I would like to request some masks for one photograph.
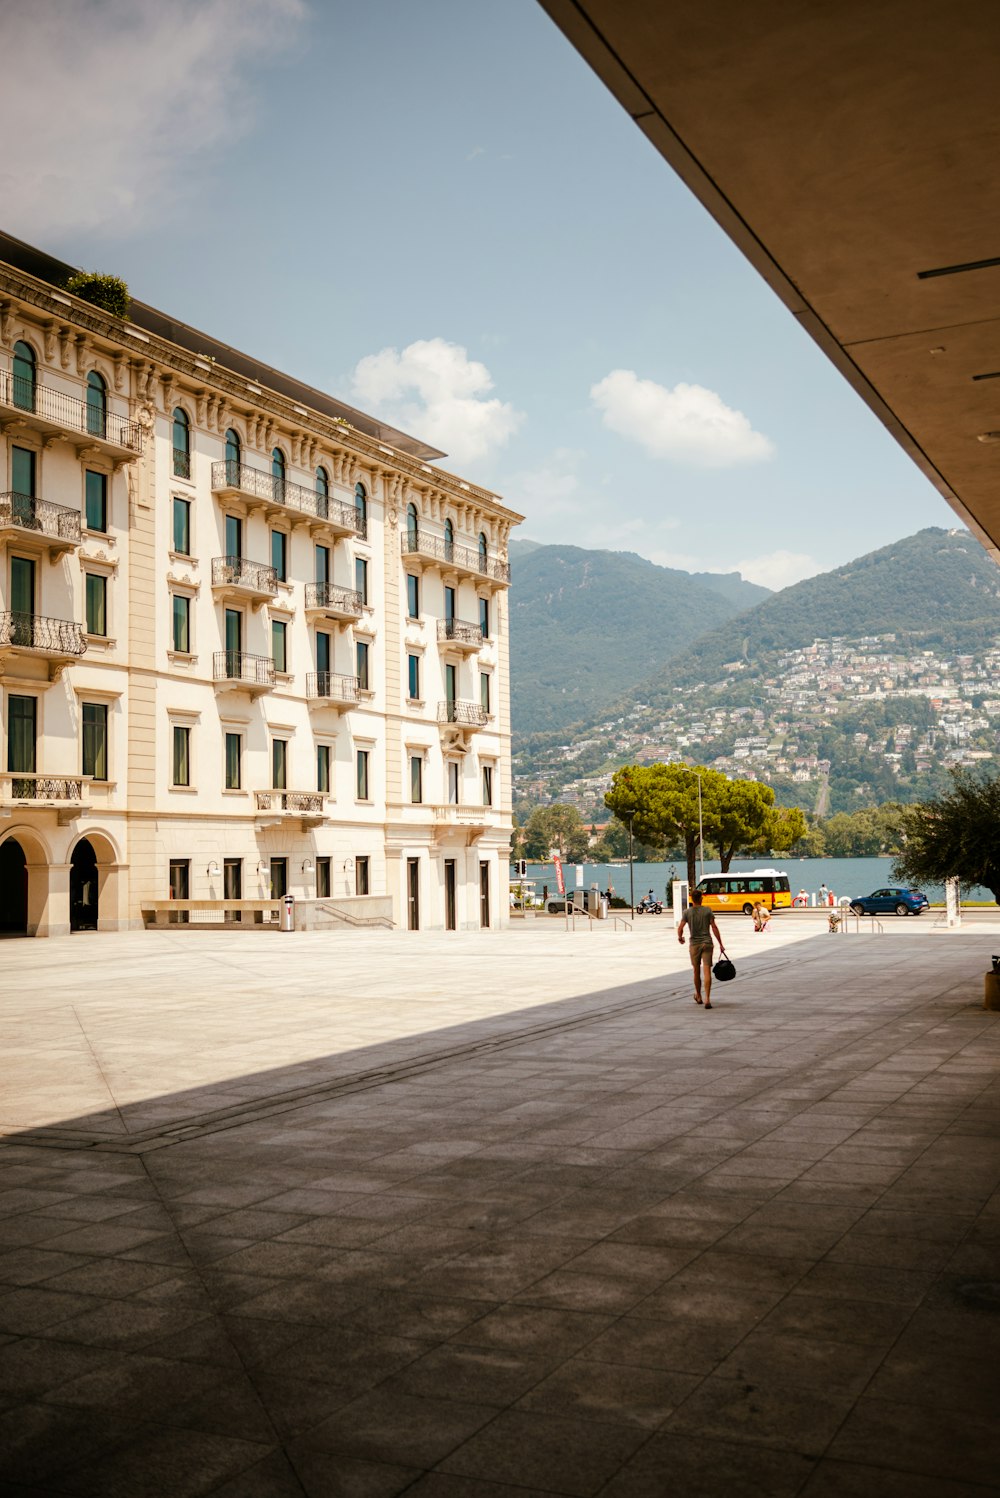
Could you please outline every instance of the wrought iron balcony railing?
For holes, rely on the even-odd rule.
[[[324,793],[311,793],[273,789],[255,792],[256,806],[259,811],[281,811],[300,815],[321,816],[323,812]]]
[[[13,801],[29,803],[82,803],[84,785],[88,783],[87,776],[52,776],[40,774],[14,771],[0,776],[0,794]]]
[[[360,617],[364,607],[362,596],[360,592],[327,582],[307,584],[305,592],[305,604],[307,609],[326,610],[336,614]]]
[[[87,646],[82,626],[76,622],[49,618],[22,612],[2,612],[0,616],[0,647],[13,647],[49,656],[78,657],[85,653]]]
[[[237,587],[258,593],[273,596],[277,595],[277,572],[273,566],[263,564],[238,556],[213,557],[212,564],[212,585]]]
[[[438,620],[437,632],[439,641],[445,641],[479,648],[483,643],[484,639],[481,625],[470,622],[454,619]]]
[[[252,467],[235,459],[212,463],[212,490],[235,490],[243,495],[279,505],[309,516],[364,538],[367,534],[366,517],[354,506],[293,482]]]
[[[190,479],[191,475],[191,455],[188,449],[173,447],[173,476]]]
[[[404,555],[417,555],[429,558],[463,571],[505,583],[510,581],[510,565],[477,550],[430,535],[421,530],[408,527],[401,534],[401,550]]]
[[[138,422],[71,396],[31,379],[14,376],[10,370],[0,370],[0,404],[34,415],[42,421],[102,440],[137,454],[141,453],[143,444],[142,429]]]
[[[214,653],[213,662],[213,675],[215,681],[230,681],[239,682],[252,686],[264,687],[273,686],[275,681],[275,671],[273,659],[235,650],[222,650]]]
[[[307,697],[313,699],[327,699],[340,702],[358,702],[360,698],[360,683],[358,677],[325,671],[307,673]]]
[[[81,541],[81,515],[78,510],[12,491],[0,495],[0,528],[16,528],[56,540],[67,546],[76,545]]]
[[[453,700],[438,703],[437,719],[439,723],[455,724],[468,727],[483,727],[489,722],[489,714],[481,705],[473,702]]]

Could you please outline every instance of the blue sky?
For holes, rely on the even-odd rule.
[[[955,517],[659,157],[532,0],[162,0],[39,0],[0,21],[9,67],[1,107],[20,152],[0,163],[6,229],[82,266],[124,274],[136,295],[306,380],[380,413],[449,451],[443,466],[497,489],[526,516],[524,537],[636,551],[668,566],[733,570],[773,587],[833,566],[929,524],[952,525]],[[35,83],[50,80],[41,111]]]

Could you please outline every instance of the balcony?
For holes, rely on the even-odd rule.
[[[212,564],[212,587],[217,596],[239,598],[250,601],[256,606],[277,596],[277,572],[273,566],[262,564],[237,556],[213,557]]]
[[[354,621],[360,619],[364,608],[362,596],[359,592],[327,582],[307,584],[305,592],[305,606],[307,615],[314,617],[322,617],[345,621]]]
[[[213,658],[213,677],[217,691],[246,691],[252,699],[273,690],[275,685],[275,671],[273,659],[234,650],[215,651]]]
[[[60,824],[66,824],[90,809],[88,793],[95,783],[105,794],[109,787],[106,781],[94,782],[90,776],[52,775],[15,772],[0,772],[0,808],[21,813],[33,810],[44,811],[56,810]]]
[[[491,824],[491,819],[497,816],[495,808],[482,805],[448,805],[434,805],[431,809],[435,823],[434,834],[435,841],[440,841],[450,834],[464,834],[467,845],[473,845]]]
[[[419,561],[427,562],[462,576],[486,580],[506,586],[510,581],[510,564],[482,554],[478,550],[455,543],[448,543],[442,538],[429,535],[418,529],[407,528],[401,536],[401,552],[408,562]]]
[[[73,550],[81,542],[81,516],[78,510],[14,492],[0,493],[0,541],[40,541],[53,560],[63,552]]]
[[[319,708],[328,707],[340,710],[357,704],[360,699],[360,685],[358,676],[344,675],[327,671],[307,673],[307,696],[310,706]]]
[[[282,788],[255,792],[255,797],[258,820],[262,818],[268,822],[282,822],[292,818],[300,820],[304,828],[321,824],[324,819],[324,793],[287,791]]]
[[[261,508],[295,516],[337,535],[353,535],[363,538],[367,535],[367,521],[353,505],[319,494],[314,490],[254,468],[235,460],[223,460],[212,464],[212,489],[217,495],[240,499],[250,508]]]
[[[88,448],[95,448],[120,462],[133,460],[142,454],[143,432],[138,422],[93,405],[33,380],[15,378],[10,370],[0,370],[0,423],[9,430],[30,429],[47,435],[68,438],[80,452]]]
[[[82,626],[74,621],[53,619],[22,612],[2,612],[0,616],[0,663],[10,656],[32,657],[48,662],[50,680],[57,680],[65,665],[83,656],[87,648]]]
[[[474,731],[485,727],[489,721],[489,714],[480,704],[464,701],[450,700],[438,703],[437,718],[439,725],[456,728],[467,731]]]
[[[438,620],[437,631],[438,642],[449,644],[453,649],[465,654],[475,654],[482,648],[484,641],[481,625],[456,619]]]

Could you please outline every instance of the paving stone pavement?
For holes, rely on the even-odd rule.
[[[958,1498],[1000,1490],[1000,1015],[982,1010],[982,978],[996,933],[949,934],[905,921],[881,938],[828,938],[800,925],[762,943],[733,936],[739,975],[707,1014],[692,1003],[684,956],[663,926],[619,938],[547,928],[482,937],[145,935],[4,945],[0,1019],[5,1060],[0,1157],[0,1495],[91,1495],[95,1498],[394,1498],[598,1498],[792,1498]]]

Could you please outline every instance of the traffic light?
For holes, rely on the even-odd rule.
[[[517,877],[522,878],[526,877],[527,871],[527,862],[525,859],[521,859],[516,862],[516,871]]]

